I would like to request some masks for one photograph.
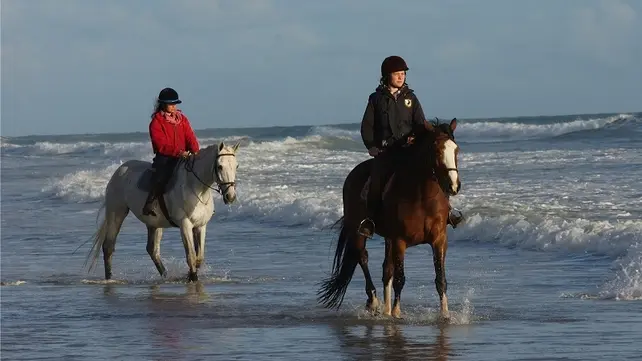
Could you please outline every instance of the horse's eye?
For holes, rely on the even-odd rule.
[[[223,169],[222,165],[218,165],[218,169],[219,171]]]

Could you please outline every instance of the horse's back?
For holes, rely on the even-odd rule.
[[[146,161],[136,160],[129,160],[124,162],[116,169],[112,175],[107,188],[117,187],[121,192],[127,184],[134,184],[138,186],[141,180],[148,177],[151,170],[151,163]]]

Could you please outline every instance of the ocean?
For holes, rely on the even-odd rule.
[[[358,267],[340,311],[324,309],[315,301],[318,284],[330,272],[337,232],[329,227],[342,215],[341,188],[348,171],[368,157],[360,138],[358,124],[197,130],[201,145],[238,142],[237,202],[227,207],[215,193],[216,213],[208,225],[205,264],[197,284],[186,284],[187,267],[178,229],[165,230],[160,251],[170,277],[161,280],[146,250],[146,227],[130,214],[118,236],[113,261],[114,281],[103,282],[102,258],[95,273],[82,268],[91,243],[84,244],[96,229],[98,210],[110,175],[127,159],[152,160],[151,147],[147,133],[2,137],[1,176],[1,358],[9,360],[321,360],[640,360],[642,355],[642,113],[629,113],[460,120],[455,135],[460,148],[459,163],[462,191],[450,200],[467,218],[456,230],[449,227],[446,272],[452,320],[449,325],[440,325],[431,249],[428,245],[409,248],[406,259],[406,283],[402,297],[402,320],[365,314],[365,283]],[[378,236],[368,242],[370,266],[380,296],[382,291],[383,240]]]

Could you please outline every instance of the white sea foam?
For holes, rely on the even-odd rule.
[[[467,217],[467,223],[450,232],[453,242],[473,240],[549,252],[585,253],[605,255],[613,259],[615,272],[612,279],[602,287],[601,297],[620,299],[637,299],[641,294],[642,240],[642,188],[637,180],[642,179],[641,150],[610,148],[590,151],[558,149],[531,151],[465,153],[459,157],[463,191],[452,199],[453,205],[462,209]],[[224,206],[219,196],[215,195],[218,217],[279,225],[309,227],[317,229],[331,225],[342,215],[342,187],[345,177],[352,168],[368,156],[364,153],[318,147],[326,138],[318,133],[299,138],[292,137],[277,141],[244,143],[239,150],[238,201],[231,207]],[[53,178],[42,191],[70,202],[90,202],[101,199],[110,176],[120,163],[120,156],[112,155],[114,163],[104,168],[79,170],[60,178]]]
[[[43,192],[68,201],[83,203],[86,202],[92,202],[103,198],[105,188],[112,174],[120,165],[120,163],[115,163],[105,168],[89,170],[80,170],[66,175],[60,179],[54,179],[50,180],[49,184],[42,189]]]
[[[624,120],[632,119],[634,116],[627,114],[621,114],[615,116],[587,119],[579,119],[568,122],[562,122],[543,124],[528,124],[516,122],[510,122],[486,121],[469,123],[461,122],[457,129],[458,136],[462,139],[478,142],[488,141],[530,139],[552,137],[579,131],[598,129],[603,128],[608,125]]]

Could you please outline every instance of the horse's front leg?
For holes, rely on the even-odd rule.
[[[392,285],[394,277],[394,265],[392,251],[394,240],[387,238],[385,240],[385,252],[383,264],[383,275],[382,280],[384,287],[384,315],[390,316],[392,312]]]
[[[448,301],[446,293],[447,291],[447,282],[445,274],[445,260],[447,248],[447,239],[446,230],[444,230],[439,236],[435,238],[432,244],[434,268],[436,277],[435,280],[436,289],[439,295],[440,299],[441,317],[443,321],[447,321],[449,318]]]
[[[194,245],[194,227],[189,219],[184,219],[181,223],[180,229],[185,251],[187,264],[189,269],[188,277],[188,281],[194,282],[198,281],[197,271],[196,264],[196,255]]]
[[[400,299],[401,293],[403,288],[405,284],[405,275],[404,266],[405,260],[406,242],[402,240],[397,240],[393,246],[392,253],[394,262],[394,271],[393,286],[395,293],[394,303],[392,311],[392,316],[396,318],[401,318]]]
[[[196,257],[195,265],[198,270],[204,261],[205,250],[205,246],[206,226],[204,225],[200,227],[195,227],[193,230],[194,242]]]

